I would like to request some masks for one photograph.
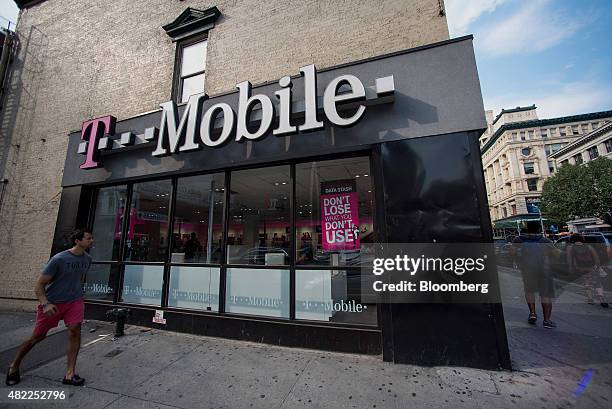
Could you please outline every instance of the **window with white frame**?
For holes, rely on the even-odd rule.
[[[201,40],[199,41],[191,42],[180,45],[180,60],[178,74],[178,96],[177,100],[182,103],[187,101],[191,95],[204,93],[207,50],[207,40]]]

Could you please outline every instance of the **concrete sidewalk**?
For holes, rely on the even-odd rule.
[[[188,335],[128,326],[125,337],[113,340],[112,327],[108,323],[86,322],[83,332],[83,346],[79,359],[79,374],[88,380],[85,387],[69,387],[69,400],[61,402],[44,403],[44,407],[105,408],[440,408],[606,408],[612,407],[612,310],[603,310],[591,305],[566,303],[555,307],[555,317],[560,327],[552,331],[526,324],[526,308],[510,294],[504,304],[514,372],[500,372],[461,368],[440,367],[430,368],[386,363],[379,357],[315,351]],[[33,362],[33,369],[23,371],[20,388],[60,388],[66,359],[58,338],[46,353],[55,358],[49,362]],[[33,314],[18,314],[0,311],[0,323],[3,334],[4,362],[0,362],[0,371],[6,369],[7,346],[16,346],[27,327],[31,330]],[[502,284],[514,289],[520,279],[514,270],[500,271]],[[40,402],[5,405],[0,407],[42,407]],[[4,396],[10,390],[3,386],[0,390]]]

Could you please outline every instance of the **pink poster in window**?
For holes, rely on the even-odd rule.
[[[354,180],[338,180],[340,181],[324,182],[321,183],[321,194],[320,198],[321,212],[322,244],[323,251],[334,251],[359,249],[360,244],[359,237],[358,202],[358,196],[356,188],[356,184]]]

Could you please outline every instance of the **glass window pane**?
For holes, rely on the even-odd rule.
[[[195,309],[214,311],[218,311],[219,301],[219,287],[220,267],[199,267],[173,266],[171,269],[168,305],[172,307]]]
[[[167,235],[168,229],[168,212],[171,184],[170,180],[163,180],[134,184],[129,221],[128,236],[126,242],[126,261],[143,261],[158,262],[165,261],[166,257],[168,241]]]
[[[222,218],[225,189],[224,174],[204,175],[178,179],[175,217],[174,221],[172,263],[221,263],[220,246],[222,238]]]
[[[204,92],[204,87],[205,75],[201,74],[191,77],[183,79],[183,84],[181,96],[181,102],[187,102],[191,95],[199,94]]]
[[[362,274],[358,271],[305,270],[296,270],[296,318],[300,319],[359,324],[377,325],[377,309],[375,304],[361,304]]]
[[[207,50],[207,41],[203,41],[185,47],[182,49],[181,70],[181,77],[187,76],[191,74],[205,70]]]
[[[118,261],[123,217],[126,203],[127,187],[124,185],[99,189],[97,198],[94,222],[92,232],[94,240],[93,245],[90,250],[90,254],[94,260],[109,261]]]
[[[300,164],[296,165],[296,263],[300,264],[340,266],[345,265],[358,265],[361,259],[360,254],[361,243],[372,243],[375,238],[373,227],[374,198],[368,158],[362,157]]]
[[[231,178],[229,223],[228,238],[228,263],[233,264],[289,265],[290,222],[289,224],[290,170],[289,166],[272,167],[232,172]]]
[[[119,267],[115,265],[103,264],[92,264],[87,273],[84,285],[85,295],[86,299],[92,299],[113,301],[115,290],[115,282],[118,272]]]
[[[121,297],[121,301],[127,303],[161,306],[162,287],[163,273],[164,267],[160,265],[125,265],[123,287]]]
[[[226,312],[234,313],[289,318],[289,270],[234,268],[227,268]]]

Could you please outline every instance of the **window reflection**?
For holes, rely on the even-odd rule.
[[[222,219],[223,205],[225,190],[224,174],[214,174],[182,178],[178,180],[174,221],[172,257],[171,261],[175,263],[217,263],[221,262]]]
[[[290,210],[290,171],[289,166],[274,167],[233,172],[231,176],[229,226],[228,235],[228,263],[235,264],[284,265],[289,264],[290,230],[289,216]]]
[[[125,209],[127,193],[127,187],[124,185],[99,189],[96,203],[95,218],[92,230],[92,233],[95,239],[92,247],[90,250],[90,254],[94,260],[112,261],[118,260],[123,216]]]
[[[169,180],[157,181],[134,184],[132,202],[129,217],[129,225],[126,243],[126,261],[138,261],[161,262],[166,260],[168,242],[167,234],[168,230],[168,213],[171,184]]]

